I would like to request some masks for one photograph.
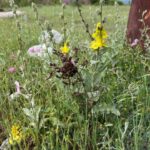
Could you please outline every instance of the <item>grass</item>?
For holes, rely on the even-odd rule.
[[[29,45],[26,46],[29,46],[38,42],[37,39],[41,32],[40,28],[36,25],[34,14],[31,8],[30,7],[26,7],[21,9],[25,12],[26,16],[21,18],[21,19],[23,23],[22,25],[24,29],[23,33],[23,36],[26,36],[25,40],[29,40],[24,42]],[[0,32],[1,31],[0,39],[1,39],[0,44],[2,49],[16,49],[17,43],[17,33],[16,24],[14,20],[12,19],[6,20],[8,19],[2,20],[1,18],[0,22],[1,26]],[[51,27],[55,28],[56,30],[61,31],[61,29],[63,25],[61,21],[60,20],[60,16],[62,12],[62,8],[59,6],[41,6],[43,7],[39,7],[38,11],[39,11],[41,21],[42,20],[48,20],[50,23]],[[127,6],[122,6],[118,8],[118,12],[117,12],[115,7],[111,6],[105,6],[104,10],[104,14],[106,18],[107,24],[106,28],[110,31],[114,32],[114,29],[116,18],[118,14],[116,13],[121,13],[119,17],[124,21],[120,26],[124,29],[126,26],[126,22],[127,20],[129,7]],[[75,30],[72,34],[76,33],[75,35],[80,38],[82,39],[85,37],[82,37],[83,33],[85,32],[84,27],[79,17],[79,14],[76,7],[67,7],[65,11],[66,18],[67,22],[67,29],[70,31],[72,27],[72,23],[76,25]],[[98,17],[97,12],[100,8],[96,6],[83,6],[82,8],[83,14],[87,21],[90,25],[91,29],[92,29],[99,18]]]
[[[103,14],[106,19],[105,27],[109,35],[107,47],[97,55],[88,48],[88,44],[91,40],[86,33],[78,13],[77,8],[69,6],[65,8],[65,19],[68,39],[72,48],[76,47],[79,49],[78,56],[79,61],[77,65],[81,78],[77,75],[69,79],[69,85],[63,84],[64,79],[55,76],[46,81],[46,79],[50,72],[54,71],[49,65],[42,60],[27,56],[27,49],[31,46],[39,43],[38,38],[40,36],[42,29],[38,24],[30,7],[21,8],[26,15],[18,19],[22,28],[17,28],[15,19],[8,19],[0,20],[0,64],[0,114],[1,118],[0,123],[0,144],[6,139],[10,137],[11,129],[12,125],[17,123],[21,126],[23,135],[21,143],[16,143],[10,148],[19,149],[52,149],[59,150],[82,149],[123,150],[146,150],[150,149],[150,126],[149,122],[150,114],[149,72],[150,68],[149,54],[142,55],[139,48],[133,49],[125,44],[125,32],[127,21],[129,6],[105,6],[103,10]],[[51,27],[63,33],[63,22],[60,18],[62,11],[62,6],[43,6],[38,8],[40,19],[43,29],[45,20],[48,20]],[[91,34],[94,31],[95,25],[100,19],[97,13],[101,8],[98,6],[82,6],[83,18],[88,22]],[[11,102],[9,95],[15,92],[15,81],[19,81],[22,93],[30,98],[21,95]],[[8,68],[12,66],[16,68],[16,73],[8,73]],[[52,57],[50,61],[54,62],[55,60],[60,61],[58,57]],[[56,48],[60,47],[56,44]],[[73,52],[71,54],[74,58]],[[77,81],[80,79],[84,81]]]

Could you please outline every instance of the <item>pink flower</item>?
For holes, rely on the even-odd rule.
[[[15,73],[16,72],[16,68],[14,67],[10,67],[8,70],[9,73]]]
[[[21,93],[20,89],[20,85],[18,81],[15,81],[16,89],[16,93],[20,94]]]
[[[131,43],[131,47],[134,47],[138,44],[139,40],[137,39],[136,39]]]
[[[42,45],[36,45],[28,49],[28,54],[31,56],[36,56],[34,57],[38,56],[41,57],[43,55],[44,51]]]
[[[46,57],[48,53],[51,54],[52,54],[52,48],[50,47],[47,48],[45,44],[39,44],[41,45],[36,45],[29,48],[28,51],[28,55],[32,57],[38,57],[41,58],[39,57],[43,58]]]

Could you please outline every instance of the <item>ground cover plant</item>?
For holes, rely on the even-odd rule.
[[[102,6],[101,2],[98,6],[50,6],[38,7],[34,4],[30,7],[20,8],[25,12],[24,16],[7,20],[0,20],[0,103],[0,141],[1,149],[8,149],[71,150],[94,150],[98,149],[107,150],[133,150],[150,149],[150,125],[149,121],[150,117],[149,78],[150,65],[149,52],[143,54],[138,45],[136,48],[126,44],[125,32],[129,6]],[[32,57],[28,50],[31,46],[39,44],[45,44],[46,55]],[[58,44],[54,39],[52,29],[59,31],[63,36],[63,40]],[[38,37],[45,34],[45,30],[48,35],[47,39]],[[15,5],[11,5],[15,13],[16,8]],[[48,52],[50,47],[52,47],[52,53]]]

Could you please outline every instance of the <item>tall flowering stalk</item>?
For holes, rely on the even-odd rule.
[[[79,4],[79,0],[76,0],[77,8],[82,22],[83,23],[87,34],[89,35],[90,39],[92,39],[92,37],[89,29],[89,25],[85,20],[82,14],[82,12]]]
[[[103,27],[100,22],[98,24],[97,22],[96,30],[92,35],[93,40],[90,45],[90,48],[94,49],[92,50],[97,50],[101,48],[106,46],[106,40],[108,36],[106,31]]]

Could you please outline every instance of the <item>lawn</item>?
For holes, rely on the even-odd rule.
[[[28,150],[32,149],[47,150],[125,150],[150,150],[150,143],[150,78],[149,74],[150,68],[150,64],[149,53],[143,54],[138,46],[134,49],[127,45],[125,37],[129,6],[103,6],[103,18],[105,18],[104,27],[108,34],[106,46],[98,51],[94,52],[89,46],[92,40],[90,38],[80,17],[77,7],[73,6],[66,6],[64,9],[60,6],[38,6],[38,21],[35,17],[35,13],[31,7],[19,8],[26,14],[16,19],[0,19],[0,116],[0,145],[5,141],[8,149],[19,149]],[[64,43],[55,44],[49,40],[46,44],[50,44],[55,50],[52,55],[42,58],[30,57],[26,51],[32,46],[40,43],[39,38],[42,31],[50,28],[55,29],[61,33],[65,33],[65,38],[68,42],[70,51],[66,54],[60,53],[60,50]],[[94,33],[96,25],[101,19],[99,14],[100,6],[81,6],[83,18],[88,24],[90,34]],[[16,86],[21,85],[17,95]],[[9,67],[14,67],[14,70],[10,70]]]

